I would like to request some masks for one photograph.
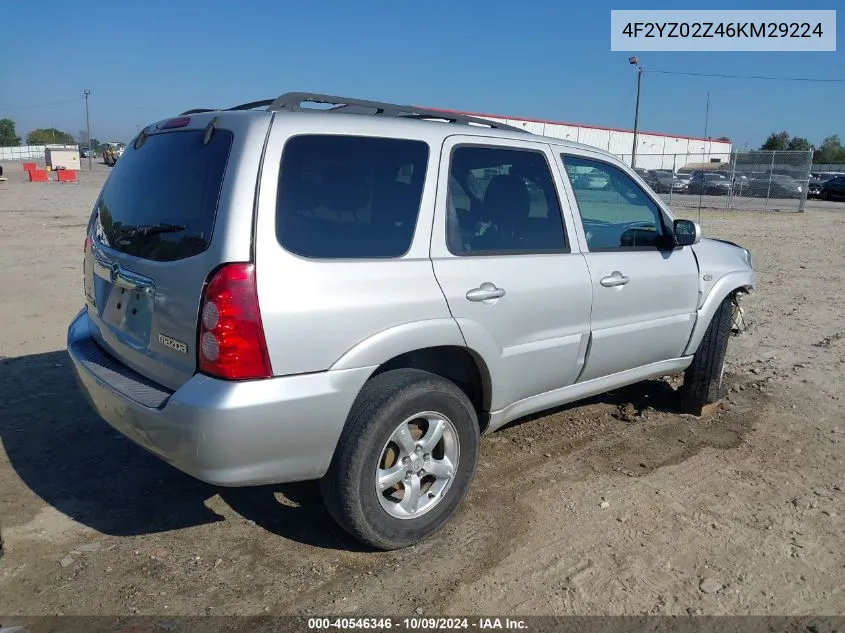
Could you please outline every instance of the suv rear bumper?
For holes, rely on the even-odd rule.
[[[366,367],[252,381],[230,382],[197,373],[177,390],[170,394],[123,365],[96,345],[90,334],[87,310],[83,308],[68,328],[67,347],[79,385],[94,410],[110,425],[134,442],[179,469],[205,482],[223,486],[240,486],[308,480],[320,477],[326,472],[347,416],[357,394],[376,367]]]

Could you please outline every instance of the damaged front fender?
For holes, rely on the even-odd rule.
[[[726,298],[739,292],[744,293],[750,292],[755,284],[754,271],[748,270],[731,272],[721,277],[713,284],[698,310],[695,324],[690,338],[684,351],[684,355],[691,355],[695,353],[717,309]],[[744,323],[744,315],[740,309],[731,313],[741,319],[740,324]],[[735,308],[740,308],[737,303]]]

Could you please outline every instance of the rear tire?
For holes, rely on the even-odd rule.
[[[724,364],[728,341],[731,331],[731,318],[733,306],[732,298],[728,297],[720,305],[712,319],[694,356],[691,364],[685,371],[683,385],[681,389],[681,407],[684,412],[696,415],[701,415],[703,407],[718,401],[725,395],[724,372]]]
[[[381,550],[399,549],[415,544],[433,535],[452,517],[465,497],[476,471],[480,439],[476,411],[466,394],[453,383],[429,372],[404,368],[381,373],[366,383],[352,407],[328,471],[320,482],[323,499],[329,513],[340,526],[359,541]],[[419,428],[419,436],[409,435],[403,447],[393,441],[396,437],[407,438],[398,430],[404,425],[405,430]],[[405,496],[419,500],[405,516],[401,503]],[[401,471],[394,484],[383,478],[394,469]],[[444,421],[441,437],[433,429],[442,427],[437,420]],[[427,436],[433,441],[438,437],[436,444],[426,445]],[[439,478],[432,472],[441,472]]]

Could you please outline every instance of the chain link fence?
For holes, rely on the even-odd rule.
[[[736,151],[729,154],[714,156],[698,154],[637,154],[635,168],[649,186],[673,207],[712,208],[803,212],[808,195],[816,193],[811,179],[812,151]],[[630,154],[619,158],[630,163]]]
[[[811,172],[845,174],[845,163],[813,163]]]

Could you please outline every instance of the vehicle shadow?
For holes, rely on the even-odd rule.
[[[25,486],[51,506],[76,521],[107,535],[125,536],[150,534],[227,521],[207,504],[217,494],[239,516],[283,538],[321,548],[360,551],[367,550],[335,524],[323,507],[316,482],[241,488],[222,488],[208,485],[185,474],[138,447],[110,427],[91,410],[77,386],[65,350],[16,358],[0,359],[0,439],[11,466]],[[659,411],[678,413],[677,392],[664,380],[651,380],[556,409],[563,410],[591,403],[614,404],[637,413],[649,407]],[[23,506],[15,509],[16,516],[3,518],[4,525],[21,524],[33,519],[39,508]],[[551,414],[547,411],[515,420],[516,425]],[[7,489],[14,494],[15,482],[10,482]]]
[[[649,408],[665,413],[681,413],[681,404],[680,391],[674,388],[669,382],[659,379],[651,379],[598,395],[578,403],[578,405],[601,403],[621,406],[634,411],[638,414]]]
[[[240,516],[282,537],[321,548],[361,550],[361,546],[338,527],[325,512],[315,482],[248,488],[221,488],[205,484],[185,474],[138,447],[110,427],[92,411],[77,387],[68,355],[65,350],[22,357],[0,359],[0,441],[12,467],[24,485],[51,506],[76,521],[105,534],[120,536],[152,534],[228,520],[205,505],[217,493]],[[34,518],[39,508],[25,506],[14,509],[15,515],[3,518],[4,526],[24,523]],[[14,495],[15,481],[6,483],[6,489]]]
[[[588,398],[569,403],[550,409],[527,415],[508,423],[504,428],[510,428],[554,414],[588,406],[601,404],[618,407],[618,413],[613,416],[626,421],[630,421],[639,416],[648,409],[663,413],[682,414],[680,391],[664,380],[658,379],[650,379],[623,387]]]

